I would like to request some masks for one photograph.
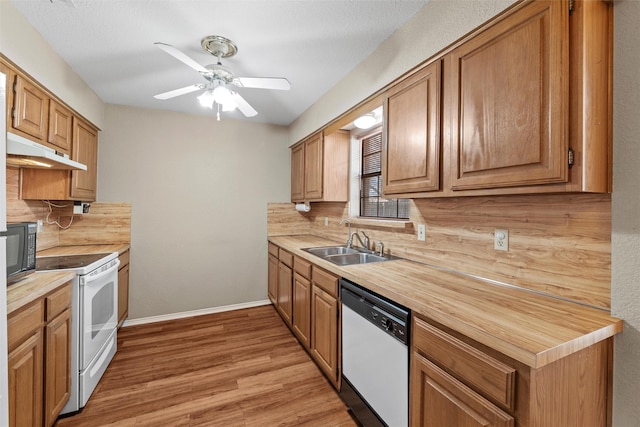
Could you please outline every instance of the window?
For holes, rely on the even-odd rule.
[[[395,218],[408,219],[410,206],[409,199],[389,199],[381,197],[382,183],[381,169],[382,153],[382,129],[379,128],[373,133],[361,138],[361,164],[360,187],[360,216],[365,217],[388,218]]]

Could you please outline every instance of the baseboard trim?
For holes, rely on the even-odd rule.
[[[135,319],[128,319],[123,322],[123,327],[139,325],[164,321],[209,314],[224,312],[267,305],[271,304],[271,300],[263,300],[257,301],[210,308],[189,311],[148,317]]]

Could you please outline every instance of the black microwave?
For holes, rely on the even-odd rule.
[[[37,224],[33,222],[24,222],[20,223],[8,223],[6,232],[1,234],[6,237],[6,250],[7,284],[11,284],[29,274],[34,272],[36,268],[36,240]]]

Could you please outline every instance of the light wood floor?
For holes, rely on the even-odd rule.
[[[118,351],[87,405],[79,414],[57,420],[55,427],[80,426],[230,426],[328,426],[356,426],[340,398],[271,306],[254,308],[123,328],[118,332]]]

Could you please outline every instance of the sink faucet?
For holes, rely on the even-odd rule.
[[[369,237],[362,230],[362,233],[364,237],[364,242],[361,238],[357,231],[352,233],[351,232],[349,239],[347,243],[347,247],[351,247],[353,240],[354,236],[357,239],[360,244],[361,247],[368,250],[369,248]]]
[[[345,218],[346,219],[342,219],[339,224],[342,225],[343,223],[347,223],[348,225],[348,234],[347,247],[351,247],[352,240],[351,233],[351,224],[350,220]]]

